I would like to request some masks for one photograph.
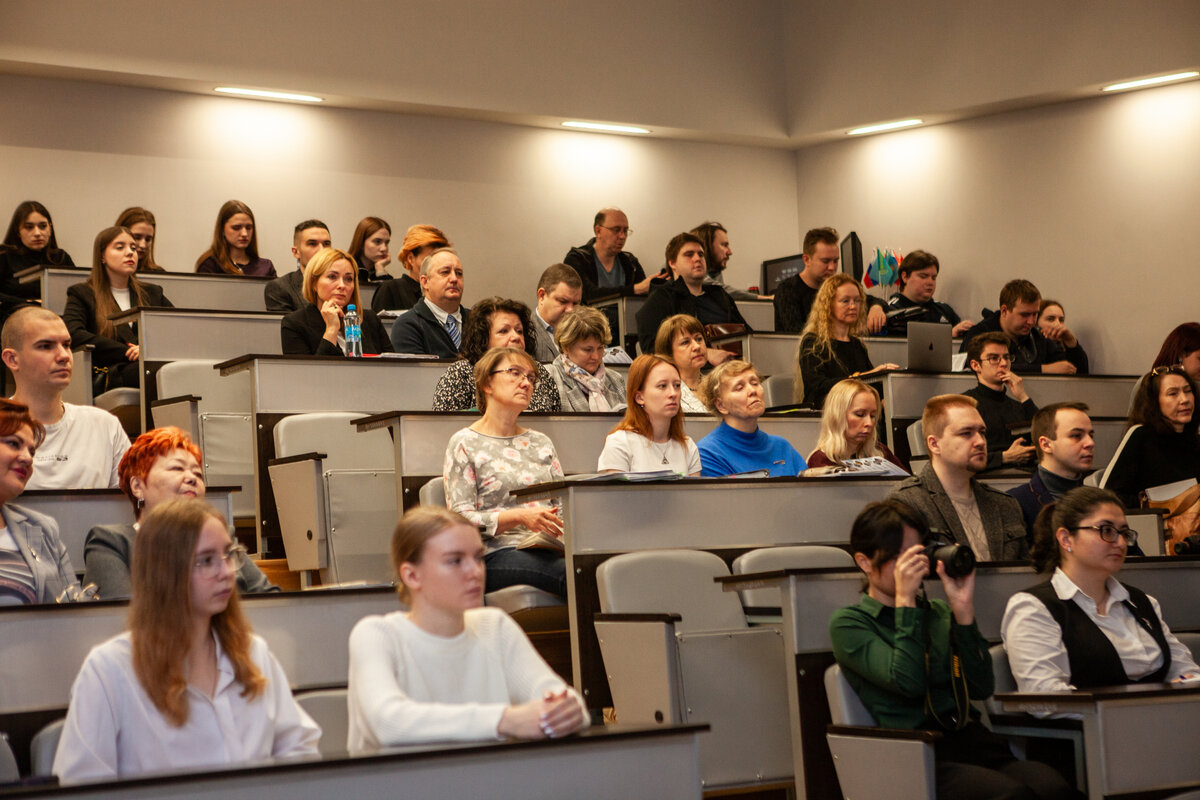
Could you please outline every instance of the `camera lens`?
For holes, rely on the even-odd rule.
[[[976,557],[970,548],[956,544],[936,548],[933,555],[935,559],[944,563],[946,575],[952,578],[961,578],[974,571],[976,563]]]

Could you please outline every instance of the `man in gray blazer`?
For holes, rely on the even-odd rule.
[[[542,363],[552,362],[560,353],[554,341],[554,328],[562,317],[581,303],[583,285],[578,273],[566,264],[556,264],[547,268],[540,277],[536,294],[537,299],[533,323],[534,331],[526,332],[527,336],[535,336],[535,358]]]
[[[920,474],[904,480],[889,496],[905,503],[923,515],[930,528],[941,532],[960,544],[970,546],[980,561],[1020,560],[1028,555],[1026,531],[1019,503],[1012,497],[977,480],[974,475],[985,468],[987,461],[986,427],[972,398],[961,395],[938,395],[927,401],[922,418],[922,429],[931,460]]]

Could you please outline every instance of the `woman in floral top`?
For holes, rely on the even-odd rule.
[[[452,436],[447,447],[443,474],[448,506],[480,526],[486,549],[486,591],[491,592],[511,585],[526,584],[566,597],[565,565],[561,551],[540,548],[516,549],[529,534],[539,532],[560,538],[563,530],[557,507],[546,501],[522,502],[510,494],[517,488],[560,479],[564,476],[553,444],[546,435],[518,426],[518,415],[527,408],[538,384],[537,364],[529,354],[514,347],[492,348],[474,364],[475,387],[483,417]]]

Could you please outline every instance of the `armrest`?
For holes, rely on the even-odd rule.
[[[321,473],[322,459],[309,457],[320,454],[305,454],[295,457],[273,460],[268,469],[271,484],[276,500],[280,527],[289,569],[295,572],[325,568],[328,564],[328,549],[324,487]]]
[[[161,406],[193,402],[197,403],[201,401],[201,397],[194,395],[181,395],[167,398],[162,398],[151,402],[151,407],[154,408]]]
[[[327,454],[316,452],[308,452],[285,457],[277,458],[268,460],[268,467],[279,466],[307,461],[321,461],[328,457]]]
[[[935,742],[944,736],[940,731],[905,729],[896,729],[865,726],[848,726],[831,724],[827,726],[827,734],[831,735],[900,740],[911,740],[925,742]]]
[[[183,395],[175,397],[159,399],[151,403],[151,414],[155,427],[173,426],[184,430],[198,444],[202,443],[199,419],[199,402],[201,398],[193,395]]]
[[[675,635],[675,624],[681,616],[672,614],[595,614],[595,629],[615,709],[621,721],[634,724],[680,724],[683,719],[683,704],[678,671],[678,648]]]
[[[658,613],[594,613],[594,621],[600,623],[606,622],[615,623],[628,622],[639,623],[670,623],[679,622],[682,618],[680,614],[666,613],[662,614]]]

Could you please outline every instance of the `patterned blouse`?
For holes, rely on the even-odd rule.
[[[464,358],[451,364],[436,385],[433,401],[433,411],[460,411],[478,408],[473,373],[474,365]],[[534,390],[527,410],[534,412],[557,412],[561,410],[558,388],[554,381],[542,365],[537,364],[538,383]]]
[[[524,528],[516,528],[497,536],[496,531],[499,512],[506,509],[524,507],[550,507],[548,500],[525,502],[511,496],[510,491],[539,483],[561,480],[564,475],[553,444],[544,434],[531,430],[509,437],[494,437],[464,427],[450,438],[446,451],[443,474],[448,507],[484,527],[483,535],[488,551],[514,547],[530,532]]]

